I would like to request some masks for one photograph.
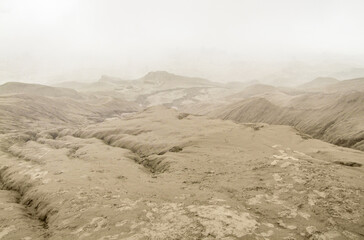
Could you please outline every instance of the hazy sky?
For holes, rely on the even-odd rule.
[[[118,0],[0,0],[0,81],[19,78],[25,81],[43,81],[45,77],[56,81],[73,74],[78,78],[98,78],[102,73],[124,77],[138,77],[149,71],[156,70],[166,70],[188,75],[196,75],[216,80],[235,79],[234,75],[246,75],[248,79],[258,72],[271,71],[275,63],[289,60],[306,61],[313,59],[330,59],[341,58],[349,64],[360,65],[364,55],[364,0],[190,0]]]

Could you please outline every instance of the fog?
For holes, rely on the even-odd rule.
[[[307,81],[311,78],[324,75],[340,78],[353,77],[364,68],[364,17],[362,13],[364,2],[360,0],[337,1],[329,0],[318,0],[236,1],[199,1],[141,0],[134,1],[68,0],[64,1],[46,0],[28,1],[0,0],[0,82],[15,81],[33,82],[88,81],[95,81],[103,74],[129,79],[138,78],[150,71],[164,70],[179,74],[202,77],[221,82],[257,80],[271,82],[285,77],[291,83]]]
[[[126,239],[133,240],[294,239],[356,240],[364,237],[364,0],[0,0],[0,240],[29,239],[46,240],[73,239],[96,240]]]

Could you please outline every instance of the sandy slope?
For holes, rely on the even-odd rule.
[[[313,91],[318,90],[318,91],[323,88],[327,87],[327,86],[339,83],[340,81],[334,78],[326,77],[320,77],[308,82],[303,84],[297,87],[299,88]]]
[[[324,88],[324,90],[332,92],[344,92],[357,91],[364,92],[364,78],[355,78],[357,79],[352,79],[341,81],[337,83],[326,86],[326,88]]]
[[[308,91],[298,89],[274,87],[269,85],[257,84],[246,87],[243,91],[227,96],[185,105],[178,108],[182,111],[199,115],[207,115],[211,117],[231,120],[243,123],[246,122],[262,122],[272,124],[278,124],[294,126],[300,131],[322,140],[342,146],[356,148],[354,149],[364,150],[364,127],[363,123],[364,115],[364,78],[341,81],[336,81],[331,79],[319,78],[307,84],[306,88],[311,84],[313,88]]]
[[[71,89],[51,87],[37,84],[13,83],[8,83],[0,86],[0,133],[12,130],[38,128],[43,128],[58,126],[67,126],[84,125],[89,123],[102,121],[106,118],[117,116],[124,113],[139,111],[140,107],[137,103],[125,101],[123,98],[111,96],[103,96],[83,94]]]
[[[4,189],[0,194],[0,239],[37,239],[41,238],[60,239],[308,239],[362,239],[364,226],[363,191],[364,187],[363,168],[364,152],[339,147],[313,139],[307,139],[288,126],[271,126],[264,124],[237,124],[230,121],[215,120],[183,114],[161,107],[155,107],[136,114],[132,114],[120,119],[113,119],[86,127],[41,130],[20,134],[9,133],[1,135],[0,178]]]
[[[209,113],[210,116],[242,122],[263,122],[273,124],[281,124],[294,126],[299,130],[314,137],[339,145],[364,150],[364,126],[362,120],[364,116],[364,95],[360,92],[354,92],[342,95],[323,94],[305,95],[292,99],[285,107],[281,107],[274,104],[262,97],[256,97],[250,98],[230,104],[221,106],[216,108]]]
[[[0,85],[0,95],[4,95],[25,94],[38,95],[46,97],[65,97],[75,99],[81,99],[84,97],[76,91],[72,89],[64,88],[58,88],[37,84],[32,84],[17,82],[9,82],[2,85]]]
[[[82,92],[92,93],[105,96],[121,96],[130,101],[134,101],[146,107],[163,104],[173,107],[180,107],[189,104],[194,104],[205,100],[209,100],[229,95],[250,84],[224,84],[212,82],[208,80],[200,78],[182,76],[162,71],[157,71],[155,72],[150,72],[140,78],[132,80],[125,80],[113,77],[106,76],[102,76],[99,81],[87,84],[70,82],[71,83],[61,83],[56,86],[59,86],[73,88]]]

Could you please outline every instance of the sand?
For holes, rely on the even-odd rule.
[[[0,239],[315,239],[362,239],[364,235],[363,228],[364,219],[363,198],[364,181],[363,166],[354,167],[338,164],[337,161],[349,161],[364,165],[364,152],[336,146],[319,140],[304,138],[292,127],[263,124],[242,124],[199,116],[181,114],[175,110],[159,106],[99,123],[65,128],[33,129],[28,138],[15,138],[16,134],[2,134],[0,140],[2,144],[0,155],[0,180],[3,186],[0,195]]]

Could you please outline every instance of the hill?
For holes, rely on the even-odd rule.
[[[289,126],[272,126],[265,124],[237,124],[233,122],[181,114],[176,111],[159,106],[150,108],[138,113],[86,126],[46,128],[14,133],[0,134],[0,179],[2,187],[0,194],[0,220],[4,227],[1,231],[5,239],[84,239],[262,239],[306,238],[323,239],[334,235],[339,239],[359,238],[364,234],[362,226],[364,211],[360,206],[363,199],[364,182],[363,177],[364,152],[338,147],[318,140],[306,138]],[[266,101],[256,102],[266,107]]]
[[[36,84],[12,83],[7,83],[0,86],[0,125],[1,133],[18,129],[35,128],[58,125],[75,126],[87,124],[93,122],[102,121],[106,118],[128,112],[134,112],[140,109],[137,103],[126,101],[122,98],[107,96],[89,95],[83,94],[71,89],[52,87]]]
[[[233,120],[239,122],[262,122],[273,123],[277,121],[277,116],[282,116],[283,112],[284,112],[283,108],[278,107],[267,100],[263,98],[254,97],[231,104],[232,105],[225,106],[220,109],[213,111],[210,115],[218,117],[227,120]]]
[[[260,98],[251,98],[224,106],[209,113],[210,116],[242,122],[263,122],[273,124],[281,124],[294,126],[299,130],[314,137],[342,146],[364,150],[364,125],[362,120],[364,117],[364,95],[359,92],[354,92],[341,95],[323,94],[316,94],[314,97],[305,95],[292,99],[288,107],[280,107],[273,104],[266,99]]]
[[[200,78],[188,77],[177,75],[164,71],[157,71],[153,72],[150,72],[143,77],[141,78],[136,80],[137,82],[141,82],[145,84],[155,85],[161,87],[162,89],[169,88],[180,88],[204,86],[218,86],[219,84]]]
[[[66,88],[52,87],[44,85],[36,84],[32,84],[17,82],[9,82],[2,85],[0,85],[0,95],[24,94],[28,94],[44,96],[51,97],[64,97],[76,99],[82,99],[82,96],[76,91],[72,89]]]
[[[336,79],[335,78],[325,77],[320,77],[308,82],[303,84],[297,87],[304,89],[311,90],[316,89],[320,89],[329,85],[335,84],[340,82]]]
[[[277,92],[279,91],[278,88],[275,87],[270,85],[260,84],[253,84],[255,85],[248,86],[244,88],[245,89],[241,91],[228,97],[228,98],[233,99],[241,99],[248,98],[254,96],[260,95],[261,94]]]
[[[326,88],[327,91],[334,92],[344,92],[357,91],[364,92],[364,78],[355,78],[357,79],[344,80],[334,84],[328,85]]]
[[[78,90],[82,92],[108,96],[121,97],[127,100],[136,102],[144,107],[162,104],[169,106],[178,108],[186,104],[199,102],[202,99],[207,99],[231,94],[231,90],[222,84],[215,83],[205,79],[199,78],[182,76],[166,72],[167,71],[157,71],[151,72],[140,78],[132,80],[125,80],[115,77],[103,75],[99,81],[87,84],[79,88],[80,84],[76,84]],[[63,86],[72,87],[68,84]]]

